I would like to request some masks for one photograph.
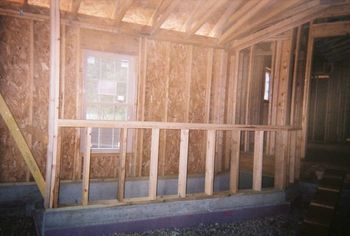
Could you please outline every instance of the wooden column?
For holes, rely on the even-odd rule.
[[[214,175],[214,171],[215,151],[215,146],[216,130],[208,130],[207,133],[207,141],[206,154],[206,158],[205,185],[205,194],[209,195],[213,195],[213,189]]]
[[[159,137],[160,129],[158,128],[154,128],[152,129],[151,148],[150,167],[149,187],[149,196],[150,200],[155,200],[157,195],[157,186],[158,168],[158,164],[159,144]]]
[[[182,129],[181,132],[180,150],[179,159],[179,170],[178,189],[178,196],[184,198],[182,197],[186,197],[187,176],[187,172],[188,152],[189,131],[188,129],[187,129]]]
[[[49,99],[48,136],[47,162],[46,169],[46,191],[44,200],[44,204],[45,208],[50,208],[53,206],[55,182],[56,178],[57,149],[57,135],[58,131],[57,122],[58,118],[59,98],[59,84],[60,42],[60,23],[59,0],[51,0],[50,9],[50,80]]]
[[[288,154],[288,131],[279,131],[276,135],[276,139],[275,164],[275,170],[274,179],[275,183],[274,184],[276,189],[284,189],[286,185],[286,158]]]
[[[86,141],[84,154],[83,167],[82,187],[82,205],[88,205],[89,195],[89,190],[90,170],[90,164],[91,144],[91,128],[86,128]]]
[[[254,46],[251,46],[250,49],[249,63],[248,70],[247,90],[245,109],[245,124],[250,124],[251,120],[250,119],[250,113],[249,115],[250,109],[250,105],[251,101],[250,96],[251,90],[252,76],[253,72],[254,54],[254,50],[255,50]],[[249,151],[249,146],[250,142],[249,135],[249,131],[247,131],[245,132],[244,145],[244,151],[247,152]]]
[[[289,155],[289,183],[294,183],[295,178],[296,160],[296,147],[297,135],[297,131],[290,131],[290,138]]]
[[[235,130],[233,131],[232,132],[231,152],[230,171],[230,192],[235,193],[238,191],[239,177],[239,167],[240,147],[240,143],[241,133],[239,130]]]
[[[262,174],[263,154],[263,145],[264,131],[255,131],[254,153],[253,173],[253,190],[258,191],[260,191],[262,187]]]
[[[118,193],[117,197],[119,201],[123,201],[125,193],[125,185],[126,165],[127,145],[127,136],[128,130],[127,128],[123,128],[121,131],[121,137],[120,141],[121,149],[119,158],[119,162],[118,181]]]
[[[302,134],[301,153],[301,157],[304,158],[306,153],[307,139],[307,125],[309,101],[310,86],[311,78],[312,63],[313,51],[314,39],[312,35],[312,32],[310,30],[309,35],[308,41],[307,56],[306,63],[305,76],[305,80],[304,89],[302,117]],[[312,28],[312,24],[310,24],[310,29]]]

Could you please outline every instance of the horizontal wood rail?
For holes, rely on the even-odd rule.
[[[252,191],[262,191],[262,181],[264,149],[264,140],[267,132],[276,132],[275,171],[275,188],[283,190],[288,182],[292,183],[298,177],[299,153],[295,149],[297,145],[298,132],[302,129],[291,127],[248,125],[208,124],[190,123],[149,122],[129,121],[103,121],[81,120],[69,120],[59,119],[58,124],[59,128],[69,127],[85,129],[86,146],[84,154],[82,186],[82,205],[92,204],[89,201],[89,186],[90,180],[89,176],[90,164],[91,134],[91,128],[120,128],[121,136],[121,147],[120,158],[118,168],[119,172],[118,179],[118,188],[115,199],[109,201],[119,203],[133,201],[133,199],[125,199],[125,165],[128,129],[151,129],[151,143],[150,166],[148,192],[148,196],[141,198],[145,201],[156,200],[160,196],[157,196],[158,170],[158,162],[160,130],[173,129],[180,130],[178,187],[177,198],[184,198],[188,196],[186,192],[187,178],[187,170],[190,130],[206,130],[207,132],[204,192],[205,196],[212,196],[214,192],[216,141],[216,131],[226,131],[231,132],[230,138],[231,142],[230,179],[229,192],[234,193],[238,192],[239,175],[239,167],[241,136],[244,132],[254,132],[253,178],[252,183]]]
[[[86,128],[90,127],[101,128],[134,128],[151,129],[155,128],[164,129],[178,129],[201,130],[218,130],[216,131],[225,130],[232,130],[253,131],[257,130],[270,131],[293,130],[298,130],[302,128],[290,126],[276,126],[254,125],[241,125],[221,124],[199,123],[188,123],[166,122],[138,121],[113,121],[91,120],[82,120],[62,119],[58,119],[58,126],[61,127]]]

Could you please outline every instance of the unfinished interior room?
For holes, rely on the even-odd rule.
[[[350,235],[350,0],[0,0],[0,235],[239,235]]]

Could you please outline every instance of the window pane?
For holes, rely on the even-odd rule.
[[[103,58],[101,62],[102,79],[109,80],[113,80],[115,79],[114,60],[111,60],[113,59],[106,57],[108,58]]]
[[[100,107],[100,115],[99,119],[102,120],[114,120],[114,106],[110,105],[104,105]]]
[[[98,83],[98,81],[91,80],[86,82],[86,86],[85,90],[86,96],[87,101],[92,102],[97,102],[98,100],[97,92],[96,88]]]
[[[127,84],[125,83],[119,83],[121,82],[117,83],[117,97],[116,97],[118,102],[126,102],[127,98]]]
[[[99,130],[98,128],[92,128],[91,133],[91,140],[92,148],[98,148],[98,144]]]
[[[100,144],[99,148],[113,148],[112,143],[113,133],[113,129],[105,128],[100,128]]]
[[[119,143],[120,135],[120,129],[114,129],[114,135],[113,148],[115,148],[119,149],[120,147],[120,141]]]
[[[112,96],[116,94],[116,83],[114,81],[104,80],[99,80],[98,87],[98,94],[101,95],[112,95]]]
[[[98,106],[90,105],[86,107],[86,119],[91,120],[98,120],[99,118]]]
[[[127,108],[125,107],[120,107],[116,106],[115,111],[115,120],[120,121],[127,120]]]
[[[95,80],[99,79],[100,75],[100,62],[98,57],[92,56],[87,56],[87,61],[86,76],[88,80]]]

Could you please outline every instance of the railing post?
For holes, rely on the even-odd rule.
[[[84,205],[84,206],[88,204],[89,196],[89,190],[90,170],[90,163],[91,143],[91,128],[89,127],[90,128],[86,128],[86,142],[84,155],[83,168],[82,190],[82,205]]]
[[[216,130],[208,130],[207,133],[207,141],[206,154],[206,158],[205,185],[205,194],[209,195],[213,195],[213,189],[214,175],[214,171],[215,151],[215,146]]]
[[[239,130],[233,130],[232,132],[231,151],[230,171],[230,192],[235,193],[238,191],[239,177],[239,165],[240,151],[240,147],[241,131]]]
[[[276,143],[275,148],[276,146],[275,157],[275,175],[274,173],[275,188],[280,189],[284,189],[286,185],[286,158],[288,154],[288,131],[282,130],[283,131],[278,131],[276,135]]]
[[[150,168],[149,191],[149,196],[150,200],[155,200],[157,195],[157,187],[158,167],[158,163],[159,143],[159,135],[160,129],[158,128],[152,128],[151,148]]]
[[[187,169],[188,153],[189,129],[182,129],[181,132],[180,150],[179,159],[179,170],[178,189],[178,196],[182,198],[186,197],[187,174]]]
[[[263,145],[264,131],[255,131],[254,151],[254,155],[253,172],[253,190],[256,191],[261,191],[262,185],[262,174],[263,154]]]
[[[120,151],[119,162],[118,181],[118,196],[117,194],[118,201],[123,201],[125,193],[125,181],[126,165],[127,145],[127,137],[128,129],[126,128],[122,128],[124,129],[121,129],[120,147],[121,153]]]
[[[290,139],[289,154],[289,183],[294,183],[295,177],[295,170],[296,164],[295,166],[296,158],[296,137],[297,137],[296,133],[297,131],[292,130],[294,131],[289,131],[290,135]]]

